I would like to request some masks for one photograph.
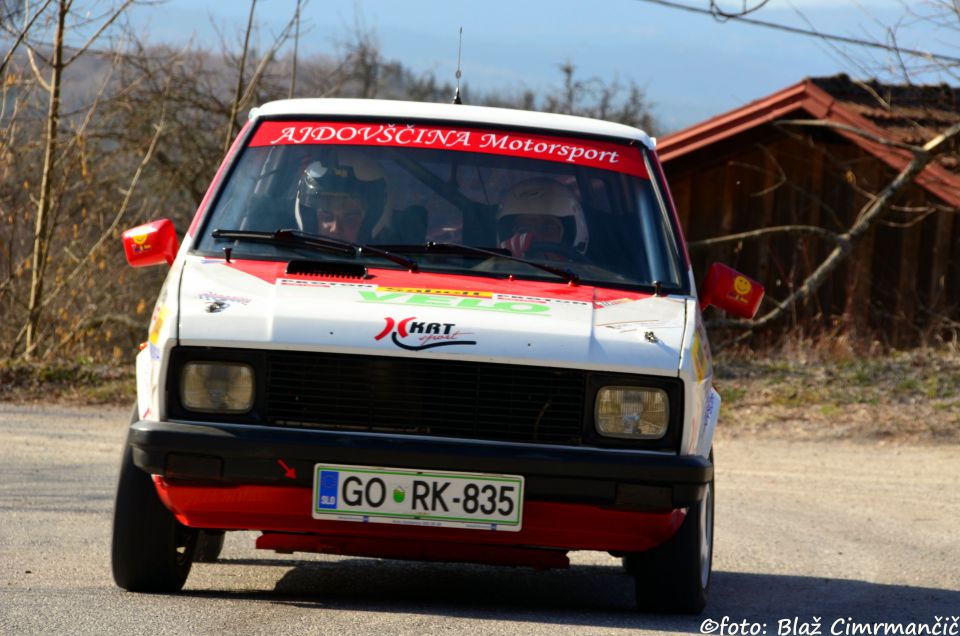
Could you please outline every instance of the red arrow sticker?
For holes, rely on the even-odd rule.
[[[296,479],[297,476],[296,469],[288,466],[282,459],[278,459],[277,462],[285,471],[285,477],[291,479]]]

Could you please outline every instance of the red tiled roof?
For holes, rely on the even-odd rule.
[[[960,118],[960,89],[944,86],[899,86],[882,84],[876,81],[856,82],[844,75],[825,78],[809,78],[766,97],[657,140],[658,154],[664,163],[775,120],[807,116],[853,127],[893,141],[921,145]],[[960,206],[960,146],[955,140],[952,146],[918,176],[917,183],[949,205]],[[853,132],[834,130],[899,172],[913,157],[909,152],[872,141]]]

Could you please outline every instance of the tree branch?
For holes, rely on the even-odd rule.
[[[133,0],[125,0],[123,4],[106,20],[101,25],[99,29],[69,58],[64,62],[63,66],[66,67],[73,63],[78,58],[96,41],[103,32],[113,24],[125,10],[129,6],[135,1]]]
[[[28,55],[28,59],[36,80],[38,82],[45,92],[50,93],[53,91],[51,84],[44,79],[36,64],[34,50],[28,47],[27,51]]]
[[[778,126],[783,125],[813,127],[835,129],[858,135],[876,143],[889,147],[893,147],[915,153],[923,150],[920,147],[895,141],[856,127],[841,123],[821,120],[779,120],[774,124]]]
[[[49,5],[52,0],[46,0],[43,4],[37,11],[32,18],[27,21],[21,30],[0,64],[0,78],[2,78],[5,70],[9,62],[12,58],[19,45],[25,40],[26,36],[36,21]]]
[[[161,110],[161,115],[148,149],[142,158],[126,190],[124,198],[118,211],[110,225],[90,248],[70,273],[48,294],[41,306],[46,306],[53,298],[57,297],[60,291],[75,278],[85,264],[100,247],[111,235],[125,215],[130,201],[142,175],[144,169],[151,159],[156,146],[164,127],[165,112]]]
[[[844,239],[840,235],[818,226],[796,225],[788,225],[764,228],[756,230],[695,241],[688,242],[688,248],[694,249],[710,247],[743,240],[755,240],[771,234],[814,234],[825,240],[838,244],[842,243]]]
[[[252,29],[256,4],[257,0],[251,0],[249,15],[245,34],[238,75],[238,79],[234,99],[231,106],[229,118],[223,151],[223,155],[226,155],[229,150],[236,126],[236,116],[240,109],[240,104],[243,94],[245,65],[248,51],[250,35]]]

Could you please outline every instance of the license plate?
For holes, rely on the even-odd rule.
[[[524,480],[522,476],[472,473],[423,471],[406,469],[316,464],[313,494],[313,517],[319,519],[333,519],[377,523],[442,527],[454,527],[502,531],[517,531],[521,530]]]

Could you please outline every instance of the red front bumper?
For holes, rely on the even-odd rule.
[[[684,519],[685,510],[658,513],[614,510],[592,505],[533,501],[524,502],[523,525],[519,532],[493,532],[484,530],[424,527],[392,524],[318,520],[311,517],[312,490],[308,488],[248,485],[228,486],[194,485],[154,476],[160,498],[184,525],[197,528],[233,530],[258,530],[266,533],[258,542],[257,547],[282,551],[308,551],[397,558],[504,563],[529,562],[520,554],[530,548],[547,548],[555,550],[596,550],[612,552],[639,552],[658,546],[674,535]]]

